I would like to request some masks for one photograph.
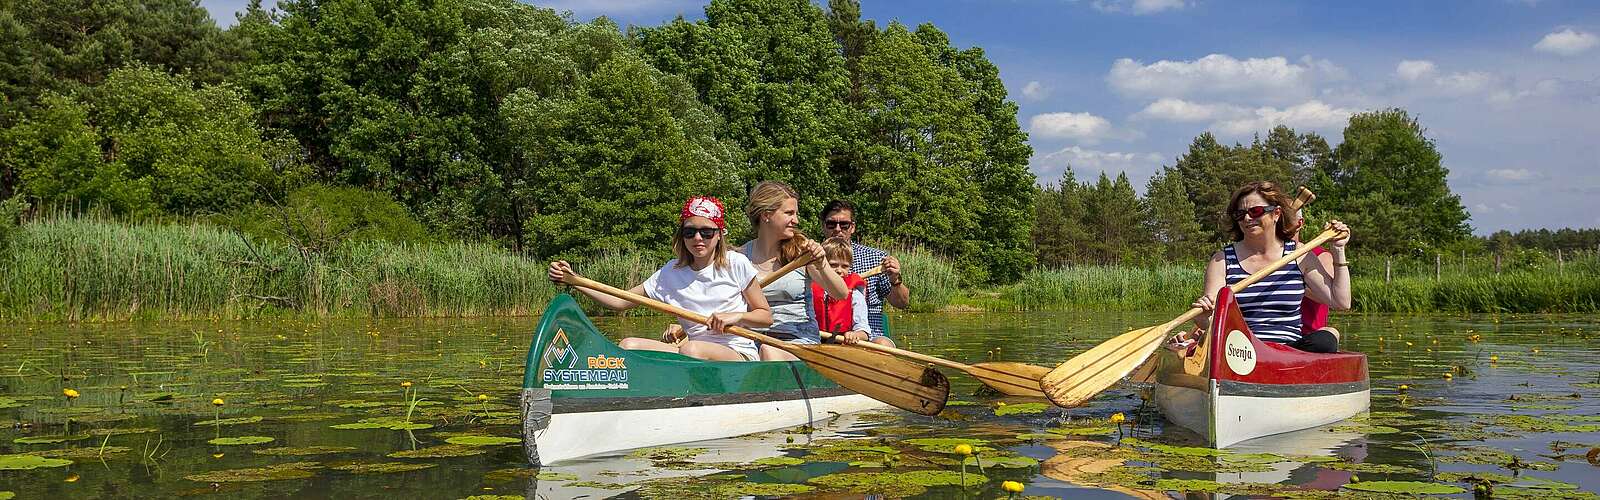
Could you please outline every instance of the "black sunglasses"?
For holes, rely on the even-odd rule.
[[[709,240],[721,234],[721,229],[714,227],[699,227],[685,226],[680,228],[680,236],[684,239],[693,239],[697,233],[701,239]]]
[[[824,227],[828,229],[850,229],[855,223],[851,221],[843,221],[827,220],[823,222]]]
[[[1242,210],[1234,210],[1230,213],[1235,221],[1242,221],[1248,215],[1253,218],[1259,219],[1269,213],[1275,212],[1280,208],[1275,205],[1264,205],[1260,206],[1255,206]]]

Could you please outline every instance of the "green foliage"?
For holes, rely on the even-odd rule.
[[[1194,205],[1194,219],[1201,224],[1213,246],[1232,241],[1229,231],[1233,222],[1224,216],[1232,191],[1251,181],[1267,180],[1276,182],[1293,190],[1292,182],[1295,177],[1295,166],[1292,162],[1276,157],[1273,149],[1259,141],[1249,146],[1240,145],[1226,146],[1218,143],[1210,133],[1206,132],[1197,137],[1190,145],[1188,152],[1178,158],[1174,165],[1164,170],[1163,175],[1168,176],[1176,175],[1181,181]],[[1280,137],[1293,131],[1278,132]]]
[[[0,93],[0,115],[8,115],[26,108],[47,92],[70,94],[86,86],[98,85],[115,69],[136,63],[162,67],[205,83],[217,83],[230,74],[239,59],[236,41],[219,29],[204,7],[187,0],[0,0],[0,48]]]
[[[171,76],[149,67],[137,66],[112,72],[104,81],[73,96],[46,95],[34,113],[0,133],[0,162],[19,173],[22,191],[48,204],[99,208],[118,215],[145,216],[164,213],[189,214],[217,212],[252,202],[261,190],[277,187],[281,175],[293,164],[289,143],[264,137],[255,124],[255,113],[229,85],[194,87],[187,78]]]
[[[1150,179],[1142,205],[1144,220],[1152,240],[1157,246],[1147,250],[1152,254],[1158,253],[1168,261],[1181,261],[1193,259],[1204,254],[1211,245],[1205,240],[1207,236],[1201,224],[1193,217],[1196,209],[1180,176],[1174,175],[1169,168]]]
[[[336,187],[314,184],[298,189],[288,195],[281,206],[259,203],[224,218],[228,225],[249,235],[265,240],[286,241],[309,251],[324,252],[344,243],[370,241],[421,243],[430,240],[426,230],[406,209],[382,193],[350,187]]]
[[[1466,238],[1471,230],[1466,221],[1469,217],[1458,196],[1453,194],[1446,183],[1448,169],[1442,165],[1442,157],[1419,123],[1404,110],[1390,109],[1353,115],[1344,132],[1344,141],[1335,149],[1333,163],[1320,167],[1313,188],[1324,201],[1319,203],[1318,210],[1336,214],[1365,236],[1354,240],[1353,245],[1367,251],[1390,254],[1431,250],[1440,245]]]

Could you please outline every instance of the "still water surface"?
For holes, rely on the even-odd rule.
[[[989,481],[965,488],[917,485],[901,476],[881,476],[890,485],[848,485],[824,480],[807,494],[839,496],[840,488],[933,498],[999,498],[1003,479],[1025,483],[1027,495],[1113,498],[1162,496],[1155,488],[1217,489],[1221,483],[1258,483],[1222,491],[1309,497],[1332,495],[1349,481],[1416,480],[1472,489],[1462,471],[1498,481],[1496,494],[1584,497],[1600,491],[1600,466],[1588,452],[1600,443],[1600,318],[1565,316],[1347,316],[1334,321],[1347,332],[1346,347],[1370,354],[1373,414],[1357,421],[1247,443],[1224,457],[1198,457],[1184,445],[1194,437],[1164,426],[1159,415],[1142,406],[1137,388],[1113,390],[1082,409],[1030,411],[1027,400],[974,394],[979,385],[954,372],[951,411],[934,418],[887,410],[845,416],[800,429],[596,459],[531,472],[516,443],[482,446],[448,444],[447,439],[475,436],[520,437],[515,405],[533,319],[195,322],[6,326],[0,339],[0,490],[21,498],[221,496],[235,497],[462,498],[477,495],[534,495],[545,498],[710,495],[797,491],[819,475],[874,480],[856,473],[962,469],[944,438],[975,438],[984,472],[972,463],[965,473]],[[1019,314],[927,314],[896,317],[895,331],[912,349],[957,360],[979,361],[990,355],[1051,366],[1113,334],[1169,319],[1153,314],[1059,312]],[[613,337],[659,333],[660,318],[606,318],[596,321]],[[1118,411],[1129,416],[1121,434],[1137,438],[1120,446],[1107,418]]]

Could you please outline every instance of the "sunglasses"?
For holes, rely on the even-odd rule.
[[[1255,206],[1242,210],[1233,210],[1231,213],[1233,219],[1237,221],[1245,220],[1246,215],[1258,219],[1268,214],[1278,211],[1279,207],[1275,205],[1263,205],[1261,206]]]
[[[850,221],[840,221],[828,220],[823,222],[824,227],[828,229],[836,229],[847,230],[854,226],[854,222]]]
[[[680,228],[680,235],[682,239],[693,239],[697,233],[701,239],[709,240],[721,234],[721,229],[714,227],[697,227],[685,226]]]

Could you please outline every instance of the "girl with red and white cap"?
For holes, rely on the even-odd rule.
[[[723,204],[715,197],[695,196],[686,201],[681,211],[679,227],[673,237],[673,250],[676,257],[630,291],[707,316],[707,323],[699,324],[680,319],[679,324],[687,335],[687,341],[677,344],[646,338],[625,338],[618,344],[626,349],[674,352],[701,359],[728,361],[749,361],[760,357],[754,341],[724,332],[727,327],[763,328],[772,325],[771,310],[756,279],[760,272],[743,254],[729,251]],[[579,291],[614,311],[626,309],[638,304],[598,292],[579,287]],[[552,281],[561,282],[568,276],[577,275],[565,260],[550,263],[548,274]]]

